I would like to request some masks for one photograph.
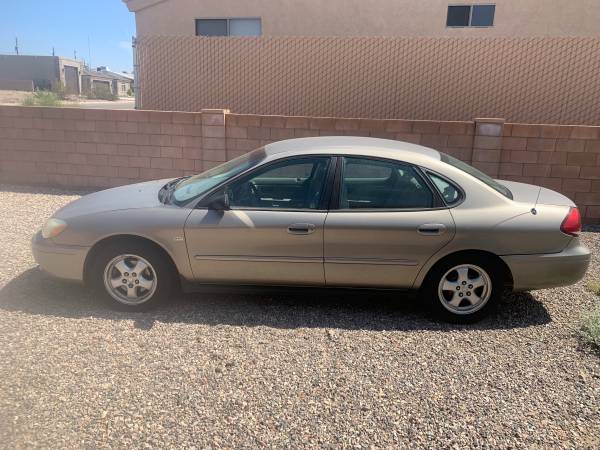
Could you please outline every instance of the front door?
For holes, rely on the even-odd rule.
[[[229,282],[245,284],[287,284],[324,285],[323,256],[323,228],[327,214],[325,193],[331,159],[323,156],[314,156],[279,160],[261,167],[221,188],[214,195],[227,193],[230,209],[222,211],[207,209],[196,209],[189,215],[185,228],[185,236],[194,275],[198,281],[212,283]]]
[[[455,225],[449,210],[441,204],[441,200],[423,177],[420,171],[411,165],[387,160],[348,157],[342,159],[339,187],[339,207],[330,211],[325,222],[324,251],[326,284],[336,286],[353,286],[407,288],[411,287],[419,271],[426,261],[454,237]]]

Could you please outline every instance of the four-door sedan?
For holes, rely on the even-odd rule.
[[[527,184],[494,180],[467,164],[432,149],[396,141],[355,137],[325,137],[289,140],[270,144],[196,176],[134,184],[90,194],[60,209],[33,239],[33,253],[41,268],[57,277],[85,282],[98,289],[107,300],[122,308],[143,309],[168,298],[173,289],[181,285],[188,290],[200,284],[219,284],[408,289],[420,290],[421,297],[440,318],[468,322],[480,318],[496,304],[504,288],[528,290],[573,284],[584,276],[591,255],[577,237],[581,227],[580,214],[572,201],[557,192]]]

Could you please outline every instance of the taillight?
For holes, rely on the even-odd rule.
[[[563,221],[561,225],[560,230],[565,233],[570,235],[575,236],[581,231],[582,226],[580,213],[577,207],[571,207],[567,215]]]

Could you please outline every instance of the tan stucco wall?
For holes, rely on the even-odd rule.
[[[155,35],[195,35],[194,18],[227,17],[262,17],[263,36],[477,36],[600,36],[600,0],[501,0],[480,2],[453,0],[236,0],[164,0],[156,3],[157,0],[130,0],[127,6],[136,11],[137,33],[139,37]],[[496,3],[495,27],[490,28],[446,28],[447,5],[452,4],[474,4]]]
[[[37,84],[44,85],[47,83],[49,87],[53,86],[60,79],[59,68],[59,61],[58,57],[44,56],[16,55],[0,55],[0,78],[19,80],[32,80]]]

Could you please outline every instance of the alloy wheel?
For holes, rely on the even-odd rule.
[[[128,305],[139,305],[149,300],[155,292],[157,287],[157,278],[155,270],[147,260],[139,256],[131,254],[124,254],[114,258],[106,265],[104,273],[104,284],[107,291],[113,298],[121,303]]]
[[[490,277],[485,270],[478,266],[469,264],[462,264],[452,268],[446,272],[439,282],[438,291],[438,296],[439,300],[446,309],[454,314],[463,315],[471,314],[483,308],[490,298],[492,293],[492,285]]]

